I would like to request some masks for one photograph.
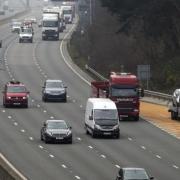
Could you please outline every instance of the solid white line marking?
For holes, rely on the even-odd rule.
[[[66,169],[68,167],[66,165],[62,164],[61,166]]]
[[[76,175],[75,178],[78,179],[82,179],[80,177]]]
[[[116,166],[119,170],[120,168],[120,166],[119,165],[115,165],[115,168]]]
[[[7,166],[12,170],[10,171],[14,171],[17,175],[18,173],[19,179],[23,180],[27,180],[27,178],[22,175],[9,161],[0,153],[0,159],[1,159],[6,163],[6,167]]]

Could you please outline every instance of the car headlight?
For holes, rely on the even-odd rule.
[[[94,127],[94,128],[99,129],[101,129],[100,125],[95,124]]]
[[[61,90],[60,92],[61,94],[65,93],[65,90]]]
[[[52,92],[48,90],[47,90],[43,92],[47,93],[45,94],[50,94]]]
[[[26,95],[25,97],[24,95],[23,99],[27,99]]]
[[[7,99],[11,99],[12,98],[8,96]]]
[[[52,133],[48,131],[46,131],[47,134],[51,136],[52,136]]]
[[[118,124],[114,126],[113,129],[114,130],[119,128],[119,124]]]

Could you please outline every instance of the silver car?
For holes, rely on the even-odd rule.
[[[66,122],[65,120],[46,120],[44,123],[42,128],[41,129],[40,136],[41,134],[41,140],[45,142],[45,143],[56,142],[62,142],[72,144],[72,133],[71,129],[72,129]]]
[[[66,102],[67,100],[67,95],[66,88],[67,88],[63,83],[61,80],[52,80],[48,79],[50,80],[46,80],[43,87],[42,92],[42,99],[44,102],[47,101],[61,101]]]
[[[120,168],[118,174],[116,178],[116,180],[152,180],[155,178],[153,177],[149,177],[147,173],[144,168],[128,167],[124,167],[126,168]]]

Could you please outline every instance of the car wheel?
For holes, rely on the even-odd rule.
[[[44,140],[47,145],[49,142],[50,142],[45,136]]]
[[[120,134],[119,133],[114,137],[117,139],[119,139],[120,138]]]
[[[85,125],[86,134],[89,135],[89,132],[86,126]]]
[[[42,101],[46,102],[47,100],[45,96],[43,96],[42,99]]]
[[[43,137],[41,132],[40,137],[41,141],[43,141]]]
[[[72,144],[72,138],[70,138],[68,142],[70,144]]]
[[[92,135],[91,133],[92,138],[96,138],[97,136],[92,129]]]

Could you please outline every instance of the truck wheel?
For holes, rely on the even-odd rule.
[[[178,113],[176,112],[171,111],[171,119],[173,120],[177,120],[178,118]]]

